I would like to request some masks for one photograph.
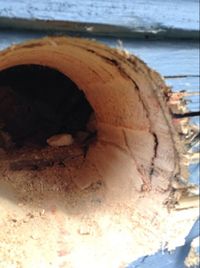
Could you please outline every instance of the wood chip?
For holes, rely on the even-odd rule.
[[[73,142],[73,140],[72,135],[68,134],[58,134],[53,136],[48,139],[47,140],[48,145],[54,147],[68,146],[72,144]]]

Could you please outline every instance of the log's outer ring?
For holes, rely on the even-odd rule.
[[[178,136],[174,128],[170,114],[164,98],[164,94],[168,89],[160,75],[146,66],[142,61],[135,57],[92,41],[77,38],[51,37],[30,41],[19,45],[13,46],[6,50],[0,52],[0,71],[13,66],[25,64],[37,64],[50,67],[56,69],[66,75],[76,83],[80,89],[84,91],[89,102],[94,109],[96,114],[98,127],[102,130],[99,134],[99,140],[110,141],[115,145],[122,148],[128,149],[129,153],[133,154],[135,141],[132,134],[138,133],[139,137],[142,133],[147,133],[152,144],[149,149],[149,160],[143,164],[149,166],[149,173],[151,168],[156,168],[163,173],[166,180],[169,181],[180,171],[179,162],[179,152],[182,151]],[[127,140],[115,136],[116,129],[123,129]]]

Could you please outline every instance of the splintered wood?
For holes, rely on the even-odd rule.
[[[142,256],[153,254],[159,250],[171,249],[184,244],[184,239],[198,216],[198,205],[187,184],[189,159],[185,145],[186,136],[182,141],[178,133],[188,135],[188,121],[180,122],[182,118],[172,119],[171,110],[177,113],[176,98],[170,99],[171,94],[160,75],[146,66],[142,61],[126,52],[115,50],[95,42],[82,39],[58,37],[36,40],[12,47],[0,53],[0,71],[14,66],[35,64],[54,68],[71,79],[85,94],[95,113],[98,134],[85,150],[76,142],[66,147],[49,147],[38,149],[29,147],[10,152],[1,151],[0,180],[0,225],[0,249],[1,268],[13,267],[64,267],[71,268],[86,267],[109,268],[124,267],[130,262]],[[183,105],[182,112],[186,112]]]

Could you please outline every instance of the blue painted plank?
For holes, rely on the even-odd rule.
[[[199,75],[199,47],[198,42],[171,42],[153,41],[149,41],[143,42],[131,40],[123,40],[123,45],[125,49],[138,56],[146,62],[153,68],[159,72],[164,76],[177,75]],[[114,43],[111,44],[114,45]]]
[[[191,125],[195,125],[199,127],[200,129],[200,117],[198,116],[194,116],[196,117],[191,117],[190,119],[190,123]]]
[[[173,86],[173,91],[178,92],[182,90],[189,92],[198,92],[199,90],[199,85],[200,79],[198,75],[199,67],[199,66],[196,65],[199,63],[199,61],[197,57],[196,60],[194,59],[196,63],[195,64],[196,69],[193,72],[197,75],[195,76],[189,76],[173,78],[168,78],[166,79],[167,83],[169,86]]]
[[[177,29],[195,30],[199,30],[199,13],[198,15],[199,7],[199,0],[167,0],[163,1],[159,0],[150,0],[146,1],[142,0],[121,0],[117,1],[109,0],[84,0],[86,1],[58,0],[54,1],[50,0],[45,0],[41,1],[35,0],[30,1],[28,0],[0,0],[0,16],[23,18],[31,18],[57,20],[92,23],[99,23],[117,25],[126,26],[130,28],[135,28],[157,30],[179,28]]]
[[[193,184],[199,185],[200,181],[199,182],[200,174],[200,167],[199,163],[194,163],[196,164],[192,164],[189,166],[189,170],[190,176],[189,181],[192,185]]]
[[[4,49],[14,44],[17,44],[31,39],[43,37],[47,34],[43,33],[33,33],[25,32],[9,31],[0,31],[0,50]]]
[[[188,110],[192,112],[199,111],[200,111],[200,101],[199,96],[190,96],[183,99],[187,100],[186,101],[186,104],[188,108]]]
[[[190,245],[193,239],[199,235],[199,231],[200,221],[198,220],[197,220],[192,229],[186,238],[186,242],[184,246],[180,247],[178,247],[175,251],[171,252],[160,252],[152,256],[146,256],[134,262],[127,267],[128,268],[186,268],[185,264],[184,266],[184,261],[188,254],[190,249]],[[190,268],[199,268],[194,266]]]

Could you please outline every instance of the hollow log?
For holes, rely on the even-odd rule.
[[[163,78],[138,58],[124,51],[113,49],[93,41],[75,38],[51,37],[42,39],[34,40],[8,48],[0,53],[0,72],[9,68],[22,65],[40,65],[54,69],[70,78],[84,94],[95,112],[97,136],[95,142],[91,143],[85,157],[81,156],[77,164],[73,155],[70,159],[66,161],[60,176],[62,182],[55,180],[54,184],[49,183],[48,178],[52,176],[52,167],[46,166],[45,170],[5,170],[6,161],[1,157],[1,192],[10,187],[11,194],[6,199],[0,199],[1,210],[0,222],[4,222],[2,215],[6,216],[5,227],[7,231],[13,226],[9,213],[14,214],[10,206],[7,211],[4,207],[13,194],[17,196],[16,201],[12,201],[17,207],[15,213],[17,227],[7,240],[3,239],[3,230],[0,231],[1,240],[6,245],[2,251],[4,260],[13,237],[21,244],[13,254],[20,264],[25,259],[37,266],[40,261],[47,267],[51,264],[55,267],[102,267],[109,268],[124,267],[130,262],[142,256],[153,254],[159,250],[170,250],[184,244],[184,239],[198,216],[198,204],[195,197],[191,196],[188,183],[188,169],[189,159],[185,145],[186,139],[181,139],[180,135],[186,135],[191,130],[187,118],[172,118],[173,109],[180,110],[180,103],[174,102],[170,90],[166,85]],[[24,218],[29,210],[32,214],[36,223],[30,218],[24,222]],[[32,237],[31,247],[26,249],[27,237]],[[48,157],[44,151],[41,162],[48,162]],[[69,148],[62,148],[62,153],[70,155]],[[54,169],[56,178],[61,169]],[[32,256],[28,250],[34,251]],[[20,238],[20,232],[25,234]],[[16,184],[17,179],[21,182]]]

